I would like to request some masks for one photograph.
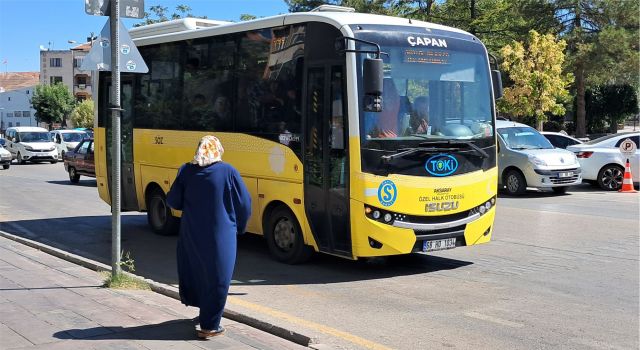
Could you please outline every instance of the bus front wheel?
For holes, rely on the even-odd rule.
[[[147,196],[147,215],[148,223],[152,229],[156,234],[168,236],[177,234],[179,226],[179,219],[172,215],[171,210],[166,201],[166,197],[162,191],[155,189]]]
[[[311,256],[313,252],[312,248],[304,244],[301,228],[297,220],[291,211],[287,208],[281,206],[273,210],[265,231],[265,238],[267,239],[268,247],[271,253],[278,261],[289,264],[298,264],[307,261]]]

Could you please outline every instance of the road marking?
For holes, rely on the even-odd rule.
[[[512,207],[504,206],[504,205],[499,207],[501,211],[502,210],[517,210],[532,211],[541,213],[550,214],[563,215],[561,216],[568,215],[581,217],[588,216],[592,216],[594,215],[587,214],[583,214],[564,212],[557,212],[545,210],[537,209],[533,209],[516,207]],[[637,221],[637,219],[635,218],[615,218],[616,220]],[[606,217],[610,217],[605,215],[604,215]]]
[[[382,350],[391,350],[391,348],[385,346],[343,331],[294,316],[288,314],[271,308],[249,302],[236,297],[231,296],[227,298],[227,302],[233,304],[248,308],[268,315],[274,317],[282,319],[286,321],[325,333],[335,337],[343,339],[355,344],[361,346],[371,349]]]
[[[524,324],[515,322],[488,315],[483,314],[476,312],[469,312],[465,314],[465,316],[481,320],[487,321],[498,324],[514,328],[520,328],[524,327]]]

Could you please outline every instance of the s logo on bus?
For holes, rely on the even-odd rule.
[[[378,198],[380,202],[383,206],[391,206],[395,201],[397,197],[397,189],[395,184],[390,180],[385,180],[379,185],[378,192]]]
[[[458,168],[458,162],[456,158],[451,155],[445,154],[439,154],[429,158],[425,164],[425,168],[428,173],[434,176],[447,176],[453,174]]]

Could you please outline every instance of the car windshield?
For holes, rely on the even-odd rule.
[[[542,135],[536,130],[530,127],[510,127],[506,128],[499,128],[498,133],[509,148],[517,150],[536,149],[550,149],[554,148],[547,138]]]
[[[18,140],[21,142],[50,142],[49,133],[47,132],[31,131],[33,132],[19,132],[18,135]]]
[[[71,133],[61,133],[63,140],[67,142],[79,142],[83,140],[87,135],[83,132],[75,132]]]

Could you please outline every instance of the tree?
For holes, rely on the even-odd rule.
[[[559,103],[568,99],[569,95],[567,88],[572,78],[570,74],[562,75],[562,65],[564,61],[564,51],[567,45],[563,40],[557,41],[552,34],[541,35],[531,30],[527,49],[521,42],[514,42],[510,45],[505,46],[501,51],[504,60],[501,66],[510,76],[514,83],[513,86],[504,89],[504,96],[499,105],[502,112],[517,116],[535,116],[538,130],[542,130],[546,117],[545,113],[550,112],[554,114],[563,114],[565,110],[563,104]]]
[[[36,86],[31,102],[33,109],[35,109],[35,117],[38,122],[44,122],[48,124],[61,122],[62,126],[66,126],[66,119],[68,115],[73,109],[76,103],[75,98],[65,85],[61,83],[57,83],[53,85],[45,84]]]
[[[637,95],[633,87],[627,84],[622,85],[608,85],[600,86],[587,90],[585,95],[586,97],[585,105],[588,117],[587,121],[593,121],[586,126],[594,125],[592,126],[602,125],[605,120],[609,125],[609,133],[617,133],[617,125],[630,115],[638,113],[638,100]],[[601,130],[589,130],[593,133]]]
[[[71,113],[70,118],[73,123],[76,127],[88,128],[92,128],[94,123],[94,112],[93,114],[94,103],[92,99],[88,99],[81,102],[75,107]]]
[[[586,133],[586,123],[585,90],[589,85],[605,83],[610,84],[628,83],[638,89],[638,69],[640,58],[638,51],[638,34],[639,20],[637,2],[631,1],[609,0],[550,0],[554,7],[554,12],[560,26],[559,34],[568,41],[569,66],[575,75],[574,87],[576,96],[576,135],[583,138]]]
[[[194,16],[191,12],[191,7],[184,5],[179,5],[174,9],[178,12],[175,12],[170,15],[168,15],[169,8],[164,6],[159,5],[149,6],[150,12],[145,11],[143,22],[138,23],[134,24],[134,28],[135,27],[168,21],[187,17],[204,18],[208,18],[205,16]]]

